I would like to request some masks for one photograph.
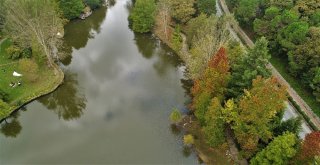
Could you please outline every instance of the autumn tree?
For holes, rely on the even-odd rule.
[[[218,99],[223,100],[227,85],[230,78],[229,65],[227,56],[225,48],[222,47],[218,52],[209,62],[206,69],[203,74],[200,78],[196,79],[191,91],[193,96],[193,101],[192,106],[195,112],[196,117],[197,117],[202,125],[205,125],[205,118],[207,110],[210,104],[213,97],[217,97]]]
[[[317,132],[313,132],[309,134],[305,137],[305,139],[302,144],[301,149],[299,152],[298,157],[301,160],[306,163],[307,162],[312,162],[315,158],[315,156],[319,156],[320,154],[320,133],[318,130]]]
[[[290,159],[294,157],[297,152],[297,145],[298,141],[296,136],[292,133],[286,133],[282,135],[277,137],[264,149],[256,155],[252,160],[251,158],[250,164],[254,165],[269,164],[288,164]]]
[[[227,26],[226,28],[227,17],[217,17],[213,15],[204,20],[201,28],[196,29],[191,33],[193,34],[191,48],[190,53],[190,57],[185,58],[187,59],[186,64],[189,70],[190,77],[194,79],[198,78],[204,71],[208,63],[212,57],[222,46],[226,44],[229,39],[229,34]],[[199,17],[204,17],[200,15]]]
[[[171,122],[176,123],[177,123],[181,120],[182,116],[180,112],[177,108],[174,108],[171,114],[170,113],[170,118]]]
[[[170,0],[171,6],[172,7],[171,9],[173,18],[180,22],[184,24],[185,23],[189,21],[192,17],[192,16],[195,12],[194,6],[195,0]]]
[[[168,0],[159,0],[157,4],[156,24],[157,29],[159,29],[158,35],[163,35],[166,40],[168,40],[171,33],[170,25],[171,19],[171,10],[170,1]]]
[[[58,5],[56,1],[48,0],[18,0],[16,1],[5,1],[5,8],[7,9],[6,16],[6,25],[5,29],[8,36],[11,38],[21,46],[26,48],[30,47],[30,43],[34,43],[40,48],[41,52],[45,56],[49,66],[53,66],[54,59],[58,58],[56,51],[60,41],[57,35],[59,32],[63,31],[63,25],[64,21],[62,19],[58,9]]]
[[[231,128],[234,130],[236,138],[242,149],[246,157],[252,156],[258,149],[258,143],[260,140],[266,143],[273,137],[270,123],[277,114],[283,110],[285,106],[284,102],[286,99],[286,88],[283,86],[279,86],[278,82],[274,77],[267,79],[265,79],[260,76],[252,81],[252,88],[249,90],[245,90],[245,94],[241,97],[239,102],[237,106],[232,107],[228,106],[222,111],[225,115],[226,121],[231,124]],[[227,105],[233,105],[235,104],[229,101]]]

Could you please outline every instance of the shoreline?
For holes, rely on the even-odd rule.
[[[26,105],[37,99],[41,97],[49,94],[55,91],[63,83],[64,79],[64,73],[60,67],[56,64],[54,63],[53,73],[54,71],[55,73],[56,71],[55,82],[51,84],[47,84],[51,87],[50,88],[46,88],[43,90],[42,90],[36,94],[32,96],[26,97],[20,100],[18,100],[22,102],[22,104],[20,105],[16,105],[10,106],[9,113],[4,117],[0,119],[0,123],[4,121],[5,119],[9,117],[14,113],[19,110]],[[13,104],[15,104],[14,102]]]

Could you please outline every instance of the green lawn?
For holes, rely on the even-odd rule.
[[[298,79],[294,77],[289,74],[287,68],[288,68],[288,64],[287,61],[278,57],[272,57],[270,61],[272,64],[279,72],[284,78],[299,95],[312,109],[316,115],[318,115],[320,118],[320,103],[316,101],[315,96],[313,96],[312,92],[313,91],[309,90],[309,87],[304,86],[302,82]]]
[[[9,95],[9,100],[8,102],[10,106],[10,113],[20,106],[42,95],[50,92],[58,86],[56,85],[61,83],[63,76],[62,72],[54,76],[54,70],[49,68],[45,66],[39,67],[38,79],[34,82],[29,81],[23,76],[20,78],[15,77],[11,74],[15,71],[24,75],[25,71],[19,69],[18,60],[12,60],[7,58],[7,54],[5,50],[11,44],[10,40],[6,39],[0,46],[0,88]],[[18,83],[20,80],[22,84],[13,88],[9,86],[10,82]],[[0,116],[0,119],[4,117],[6,116]]]

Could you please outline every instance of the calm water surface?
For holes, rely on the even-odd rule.
[[[170,128],[168,117],[173,107],[184,108],[184,103],[187,99],[181,80],[183,76],[183,66],[174,53],[152,36],[135,34],[128,28],[128,9],[127,0],[118,0],[114,6],[100,9],[85,21],[74,21],[66,26],[65,51],[73,54],[61,62],[66,76],[65,83],[55,92],[45,97],[39,99],[29,104],[24,111],[20,111],[8,120],[8,124],[1,123],[0,146],[0,164],[50,164],[91,163],[114,164],[118,163],[127,164],[198,164],[195,154],[184,153],[181,135],[173,133]]]

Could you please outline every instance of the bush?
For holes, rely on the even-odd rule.
[[[22,58],[31,58],[32,56],[32,49],[30,48],[26,48],[22,50],[21,54]]]
[[[193,145],[194,143],[194,137],[190,134],[186,135],[184,135],[184,139],[182,140],[184,140],[184,144],[187,145]]]
[[[175,123],[179,122],[181,119],[181,115],[180,111],[176,108],[175,107],[170,115],[170,120]]]
[[[9,46],[6,50],[8,56],[8,60],[9,59],[15,60],[20,58],[22,53],[22,52],[21,48],[16,45],[12,44],[14,45]]]

